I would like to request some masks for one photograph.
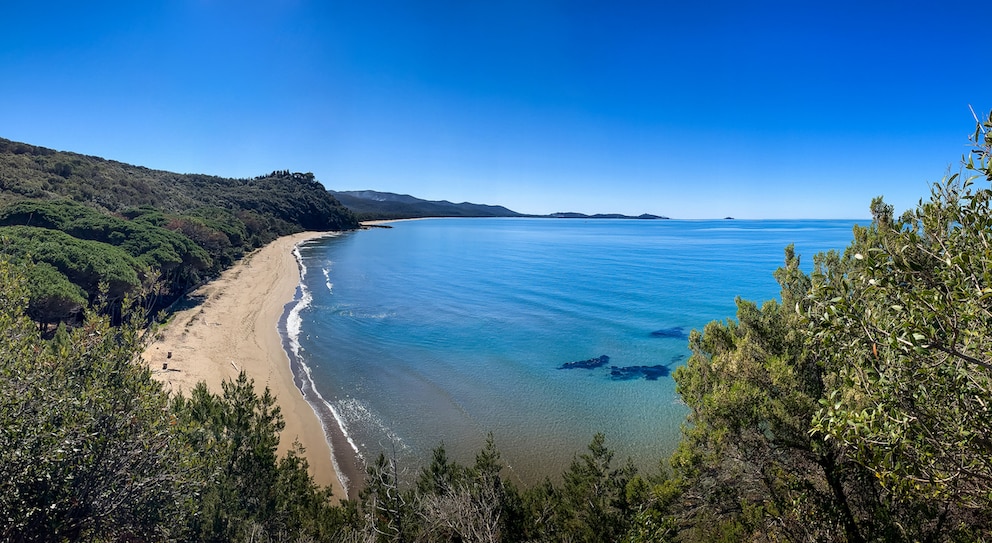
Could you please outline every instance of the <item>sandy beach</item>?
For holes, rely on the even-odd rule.
[[[173,391],[189,392],[199,381],[204,381],[212,392],[220,393],[222,380],[235,379],[242,369],[254,380],[256,391],[260,392],[267,386],[276,397],[285,421],[285,428],[281,434],[279,454],[284,454],[296,439],[304,446],[312,475],[318,484],[332,487],[334,495],[339,498],[347,497],[332,460],[332,453],[320,421],[295,384],[290,362],[277,327],[285,307],[293,298],[300,280],[300,271],[292,249],[301,242],[330,234],[317,232],[308,232],[280,238],[248,255],[218,278],[194,292],[193,297],[201,301],[197,305],[174,313],[168,324],[160,328],[143,355],[156,378]]]

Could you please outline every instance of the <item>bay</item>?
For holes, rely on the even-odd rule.
[[[392,223],[392,228],[357,231],[308,243],[298,249],[305,273],[291,339],[321,401],[336,415],[357,454],[368,462],[381,452],[395,456],[401,468],[412,473],[430,459],[430,451],[442,442],[452,458],[469,463],[491,432],[509,468],[508,475],[524,485],[559,474],[599,431],[620,460],[630,457],[641,468],[652,469],[673,451],[688,409],[678,399],[670,373],[688,358],[687,337],[691,330],[735,315],[735,296],[759,302],[779,296],[772,272],[783,263],[785,245],[794,244],[808,272],[815,252],[846,247],[855,221],[738,221],[515,219],[430,219]]]

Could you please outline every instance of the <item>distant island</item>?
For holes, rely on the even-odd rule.
[[[571,212],[556,212],[547,216],[553,218],[578,219],[623,219],[646,220],[668,220],[670,217],[648,214],[643,214],[636,216],[632,216],[621,214],[597,214],[589,215],[581,213]]]

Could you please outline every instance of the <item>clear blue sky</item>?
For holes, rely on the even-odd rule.
[[[0,11],[0,137],[172,171],[247,177],[275,170],[312,171],[326,187],[338,190],[375,189],[434,199],[500,204],[528,214],[560,211],[652,213],[681,218],[863,218],[871,197],[881,194],[900,211],[912,206],[951,167],[955,172],[973,126],[969,104],[980,113],[992,107],[988,36],[992,3],[981,1],[645,1],[453,0],[447,1],[173,0],[113,2],[5,2]]]

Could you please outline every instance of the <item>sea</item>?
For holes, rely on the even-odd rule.
[[[289,307],[285,333],[308,400],[329,427],[338,427],[335,462],[351,462],[350,478],[361,477],[364,464],[385,453],[410,480],[430,459],[433,448],[443,445],[450,458],[469,465],[490,434],[501,453],[508,477],[523,486],[558,477],[600,432],[618,464],[630,459],[642,470],[653,472],[674,450],[688,411],[678,396],[671,373],[689,358],[688,335],[711,321],[735,317],[735,297],[759,302],[780,297],[772,272],[784,263],[784,247],[793,243],[807,272],[815,252],[844,249],[851,242],[854,220],[645,220],[514,218],[408,220],[316,240],[297,247],[303,277],[296,299]]]

